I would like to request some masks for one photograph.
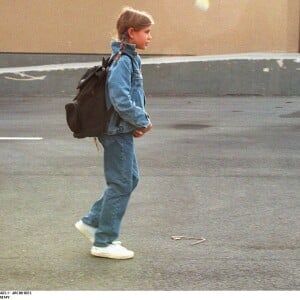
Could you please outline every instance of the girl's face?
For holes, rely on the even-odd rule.
[[[128,35],[129,37],[128,42],[132,44],[135,44],[137,49],[144,50],[146,49],[150,42],[152,38],[151,34],[150,33],[152,25],[151,27],[151,25],[149,26],[137,31],[133,28],[129,28],[128,31]]]

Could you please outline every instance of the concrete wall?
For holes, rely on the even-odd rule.
[[[0,52],[45,53],[109,53],[109,41],[114,34],[115,20],[121,8],[126,4],[150,12],[157,23],[153,28],[153,42],[145,54],[164,54],[195,55],[237,53],[258,52],[299,52],[299,0],[211,0],[211,8],[206,12],[202,12],[194,6],[194,0],[131,0],[126,1],[118,0],[111,1],[107,0],[0,0]]]
[[[299,78],[300,72],[300,54],[250,54],[207,56],[163,57],[143,58],[142,67],[146,95],[158,96],[165,95],[171,96],[192,95],[216,96],[237,95],[284,96],[300,96]],[[8,68],[0,68],[0,83],[2,95],[11,96],[36,96],[51,95],[65,97],[75,95],[78,81],[87,67],[93,67],[97,62],[87,62],[86,59],[99,59],[99,56],[81,55],[7,54],[0,54],[0,66],[6,64]],[[41,62],[50,62],[56,64],[40,66]],[[69,63],[59,64],[63,61]]]

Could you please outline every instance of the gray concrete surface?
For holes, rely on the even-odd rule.
[[[236,95],[285,96],[300,96],[300,56],[297,52],[293,54],[277,53],[247,53],[241,54],[206,56],[162,57],[147,57],[143,59],[143,73],[146,84],[145,89],[148,95],[156,96],[169,95],[194,95],[213,96]],[[22,96],[41,95],[65,96],[74,93],[74,82],[78,81],[82,74],[84,69],[91,66],[98,65],[102,55],[70,55],[10,54],[0,53],[0,87],[9,95],[18,95]],[[15,89],[15,81],[19,81],[19,88]],[[32,81],[32,76],[39,79]]]
[[[298,290],[300,285],[299,268],[299,240],[300,114],[300,97],[148,97],[148,108],[155,127],[145,138],[135,140],[141,172],[141,183],[133,195],[124,220],[120,240],[137,254],[133,260],[117,261],[92,257],[89,253],[91,245],[75,229],[73,225],[88,209],[104,188],[102,164],[102,152],[98,153],[91,139],[77,140],[72,137],[65,123],[64,106],[70,97],[31,94],[21,95],[20,82],[14,81],[15,89],[20,95],[10,96],[2,90],[0,98],[0,137],[44,137],[39,141],[0,141],[0,198],[1,202],[0,219],[1,228],[0,243],[0,290],[183,290]],[[193,246],[191,240],[171,240],[172,235],[181,235],[206,238],[206,242]]]

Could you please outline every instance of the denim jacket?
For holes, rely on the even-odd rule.
[[[109,69],[106,84],[106,102],[108,110],[112,104],[115,110],[108,122],[106,134],[111,135],[122,133],[126,133],[134,131],[136,128],[147,127],[150,123],[149,117],[145,110],[145,98],[143,86],[143,79],[141,71],[141,61],[140,57],[135,50],[135,45],[131,44],[126,44],[123,55],[117,61],[113,62]],[[120,42],[113,41],[111,44],[112,50],[112,55],[116,53],[120,50]]]

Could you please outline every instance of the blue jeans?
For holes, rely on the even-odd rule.
[[[97,228],[95,238],[94,246],[103,247],[111,243],[118,238],[120,230],[121,221],[125,213],[131,193],[137,185],[139,180],[139,174],[138,167],[135,155],[134,144],[132,133],[123,133],[125,134],[111,135],[104,135],[99,139],[104,149],[104,172],[107,186],[101,198],[95,202],[88,214],[81,219],[84,223]]]

